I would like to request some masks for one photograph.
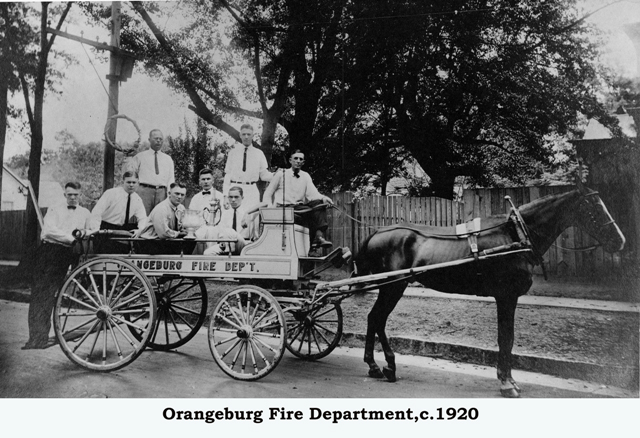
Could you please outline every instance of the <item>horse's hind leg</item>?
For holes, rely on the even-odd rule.
[[[500,390],[502,396],[510,398],[516,398],[520,396],[520,389],[514,380],[511,375],[512,363],[512,350],[514,338],[514,328],[515,312],[517,304],[517,296],[508,296],[506,297],[496,297],[498,317],[498,344],[499,348],[497,368],[497,375],[500,382]]]

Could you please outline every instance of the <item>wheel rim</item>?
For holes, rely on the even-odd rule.
[[[206,288],[203,280],[195,278],[182,278],[166,279],[158,278],[155,290],[157,309],[157,322],[147,345],[152,349],[165,351],[177,348],[185,344],[195,336],[206,318],[208,301]],[[134,330],[132,334],[138,338],[140,335]]]
[[[285,344],[286,322],[280,306],[273,296],[264,290],[254,286],[242,286],[224,294],[215,308],[210,320],[208,334],[210,348],[214,359],[220,368],[231,377],[241,380],[257,380],[267,375],[277,366],[284,352]]]
[[[56,337],[64,353],[75,363],[85,368],[98,371],[109,371],[121,368],[135,360],[143,351],[151,333],[148,321],[154,321],[156,316],[156,304],[151,285],[145,275],[133,265],[123,260],[105,257],[98,257],[87,262],[77,268],[71,273],[58,293],[53,320]],[[132,332],[137,332],[138,336],[132,336]]]
[[[314,308],[308,311],[300,310],[294,310],[286,313],[287,321],[287,343],[286,348],[297,357],[308,360],[315,360],[326,356],[337,347],[341,338],[343,327],[343,320],[341,306],[337,303],[330,303],[324,306]]]

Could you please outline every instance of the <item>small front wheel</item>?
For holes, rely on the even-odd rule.
[[[208,334],[209,344],[214,360],[225,373],[235,379],[242,380],[257,380],[267,375],[277,366],[283,355],[285,347],[286,327],[285,317],[279,304],[273,296],[263,289],[253,286],[245,285],[234,289],[223,295],[216,306],[210,319]]]
[[[316,360],[324,357],[331,353],[338,345],[342,335],[343,327],[343,317],[341,308],[339,303],[329,303],[325,305],[316,305],[309,309],[303,309],[291,310],[286,313],[288,330],[286,348],[297,357],[307,360]]]

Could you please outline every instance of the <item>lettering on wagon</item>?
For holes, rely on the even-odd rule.
[[[255,269],[255,262],[225,262],[225,271],[230,272],[258,272]]]
[[[137,260],[136,265],[139,269],[150,270],[169,270],[167,271],[182,270],[182,261],[157,260]]]

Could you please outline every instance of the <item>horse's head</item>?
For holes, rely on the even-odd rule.
[[[591,190],[578,181],[577,186],[580,192],[581,196],[576,209],[576,218],[578,225],[586,231],[591,236],[600,242],[608,253],[623,250],[625,239],[618,226],[606,208],[597,191]]]

